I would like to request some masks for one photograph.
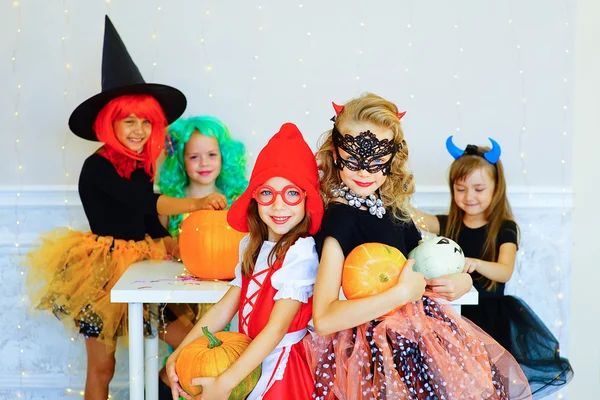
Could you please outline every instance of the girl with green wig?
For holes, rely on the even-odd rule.
[[[246,178],[246,152],[243,143],[232,138],[226,125],[217,118],[209,116],[198,116],[185,119],[180,119],[169,126],[168,130],[170,142],[167,146],[167,155],[160,171],[159,186],[161,193],[174,197],[202,198],[214,193],[222,193],[226,198],[229,206],[243,193],[247,186],[248,182]],[[166,226],[173,237],[177,237],[180,227],[185,215],[180,214],[169,216]]]
[[[227,199],[227,209],[245,190],[248,184],[246,176],[246,151],[243,143],[232,138],[226,125],[217,118],[209,116],[196,116],[185,119],[180,118],[168,127],[167,154],[160,171],[158,186],[162,194],[179,198],[204,198],[217,193]],[[181,224],[188,214],[179,214],[168,216],[160,216],[162,223],[174,238],[178,237]],[[171,398],[167,377],[164,368],[160,372],[159,399]],[[198,319],[214,304],[200,304],[191,308]],[[225,330],[230,330],[228,325]]]

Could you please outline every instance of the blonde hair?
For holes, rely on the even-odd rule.
[[[253,199],[249,202],[247,217],[249,233],[249,241],[242,256],[242,274],[246,277],[250,277],[253,273],[256,261],[262,247],[264,241],[268,240],[268,226],[261,220],[258,210],[258,203]],[[311,217],[309,211],[305,208],[305,216],[298,224],[280,238],[267,257],[268,266],[271,267],[276,260],[284,258],[288,250],[299,238],[308,236],[309,228],[311,224]]]
[[[380,196],[385,205],[391,212],[394,218],[401,221],[409,221],[410,217],[408,209],[409,198],[414,192],[413,176],[410,172],[407,164],[408,156],[408,149],[400,123],[397,106],[381,97],[370,93],[366,93],[357,98],[351,100],[345,104],[343,109],[336,118],[335,125],[339,131],[343,133],[344,126],[349,123],[370,123],[389,130],[393,133],[393,142],[400,144],[399,150],[393,157],[391,164],[391,173],[380,188]],[[339,171],[334,165],[334,147],[332,137],[332,129],[322,134],[319,140],[319,148],[316,155],[321,181],[321,195],[326,207],[332,199],[330,190],[341,183]]]

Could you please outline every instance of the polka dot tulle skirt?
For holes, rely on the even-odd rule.
[[[494,340],[477,327],[457,314],[449,304],[442,304],[428,297],[423,297],[421,301],[409,304],[377,320],[328,336],[307,335],[304,342],[315,379],[315,399],[363,400],[372,399],[401,400],[425,399],[430,400],[531,399],[531,393],[526,377],[514,358]]]

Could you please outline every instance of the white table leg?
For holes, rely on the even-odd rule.
[[[129,347],[129,362],[130,396],[130,400],[144,400],[144,346],[143,317],[143,303],[128,303]]]
[[[459,304],[453,304],[452,306],[456,312],[460,315],[461,315],[461,305]]]
[[[158,357],[159,347],[158,331],[154,324],[152,326],[152,336],[146,337],[144,342],[145,348],[145,358],[146,362],[145,369],[145,386],[146,400],[158,400],[158,383],[159,361]],[[158,308],[156,304],[150,305],[152,313],[157,314]]]

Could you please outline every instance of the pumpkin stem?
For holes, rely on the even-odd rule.
[[[221,346],[223,342],[217,338],[209,331],[207,326],[203,326],[202,329],[204,336],[207,337],[208,341],[209,341],[208,348],[210,349]]]
[[[378,277],[381,283],[387,283],[390,279],[389,275],[386,273],[380,273]]]

